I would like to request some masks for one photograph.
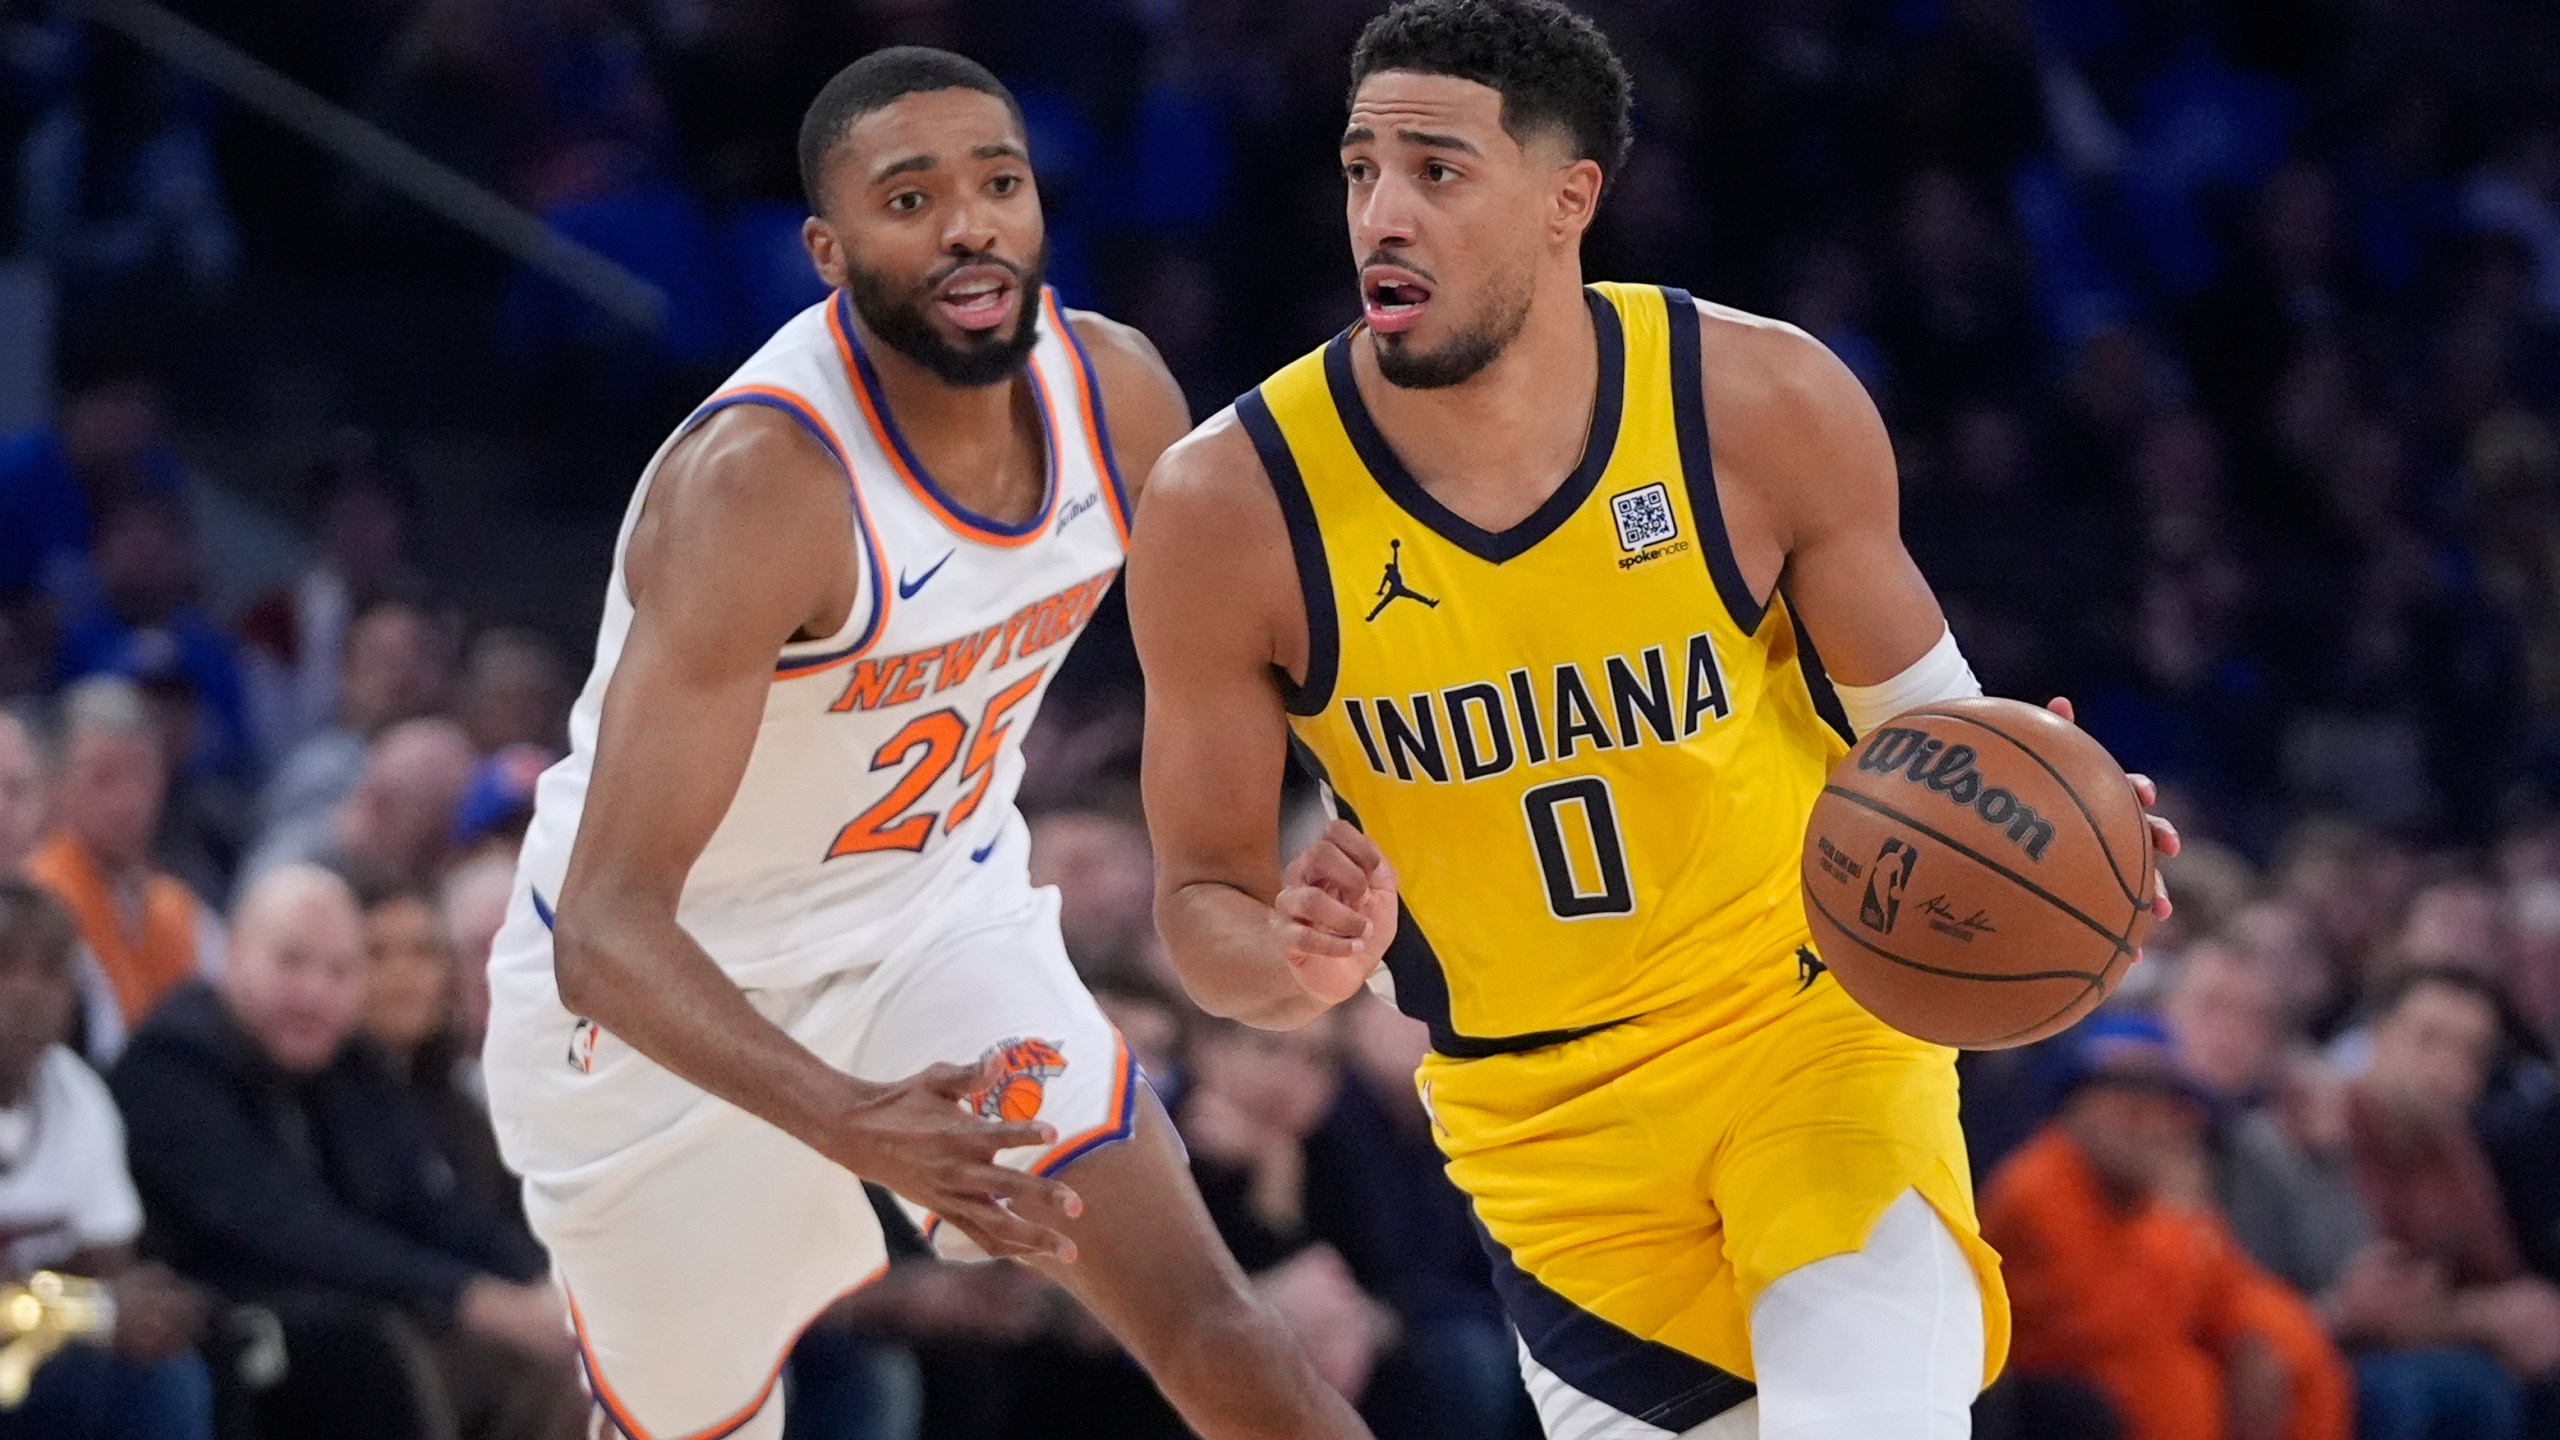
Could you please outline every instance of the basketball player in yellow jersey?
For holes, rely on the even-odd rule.
[[[1579,241],[1627,143],[1628,80],[1598,31],[1551,0],[1411,0],[1373,21],[1359,43],[1341,158],[1363,323],[1277,374],[1166,454],[1146,492],[1129,569],[1131,617],[1148,678],[1147,800],[1160,860],[1159,919],[1190,993],[1209,1010],[1269,1027],[1296,1026],[1374,982],[1432,1031],[1419,1081],[1455,1180],[1468,1194],[1521,1340],[1523,1371],[1552,1437],[1936,1440],[1969,1434],[1969,1403],[2005,1356],[2008,1316],[1995,1256],[1977,1236],[1950,1052],[1890,1031],[1844,996],[1810,948],[1796,875],[1809,807],[1853,732],[1921,703],[1980,692],[1897,533],[1894,462],[1876,411],[1846,369],[1802,332],[1648,285],[1583,285]],[[1326,783],[1338,820],[1283,871],[1276,859],[1281,762],[1291,751]]]

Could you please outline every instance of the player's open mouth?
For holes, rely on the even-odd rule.
[[[985,330],[1001,324],[1009,316],[1016,287],[1010,272],[993,265],[971,265],[952,277],[936,293],[934,306],[955,325],[966,330]]]
[[[1432,295],[1428,285],[1406,272],[1378,267],[1363,275],[1364,320],[1372,331],[1384,334],[1396,333],[1415,323]]]

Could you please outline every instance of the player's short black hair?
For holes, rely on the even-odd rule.
[[[822,209],[821,176],[827,158],[855,121],[908,95],[955,88],[979,91],[1002,100],[1018,126],[1023,123],[1020,106],[1004,83],[979,63],[953,52],[922,46],[897,46],[874,51],[840,70],[821,90],[805,114],[798,141],[798,161],[806,201],[813,213]]]
[[[1503,128],[1518,141],[1541,129],[1563,131],[1578,157],[1596,161],[1606,177],[1614,178],[1624,163],[1631,143],[1632,81],[1602,32],[1586,17],[1553,0],[1405,0],[1371,20],[1355,45],[1351,65],[1352,93],[1373,73],[1396,70],[1452,76],[1485,85],[1501,93]]]

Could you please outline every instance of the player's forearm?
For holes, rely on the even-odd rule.
[[[845,1103],[862,1083],[828,1065],[754,1009],[743,992],[671,917],[621,923],[581,921],[565,900],[554,939],[555,968],[564,1005],[670,1071],[811,1144],[825,1130],[824,1119]]]
[[[1264,1029],[1295,1029],[1312,1021],[1327,1008],[1299,984],[1286,955],[1285,923],[1269,902],[1226,883],[1203,881],[1175,887],[1159,900],[1157,922],[1186,990],[1194,1002],[1213,1014]]]

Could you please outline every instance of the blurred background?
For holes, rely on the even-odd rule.
[[[838,66],[885,42],[941,44],[987,62],[1023,102],[1064,300],[1141,326],[1204,415],[1355,316],[1334,160],[1349,47],[1375,0],[177,0],[0,1],[0,857],[61,905],[0,902],[0,972],[19,1018],[0,1056],[0,1273],[80,1259],[126,1286],[135,1335],[49,1368],[53,1388],[124,1407],[0,1414],[0,1436],[574,1435],[574,1361],[536,1302],[541,1271],[475,1102],[480,981],[531,793],[588,659],[615,522],[636,472],[675,420],[819,288],[801,252],[793,141],[804,104]],[[2016,1377],[1985,1400],[1985,1436],[2560,1436],[2560,1327],[2560,599],[2560,10],[2536,0],[1588,0],[1636,76],[1638,144],[1586,247],[1590,276],[1663,282],[1804,326],[1847,360],[1883,408],[1902,464],[1904,530],[1991,691],[2066,696],[2125,766],[2158,776],[2189,850],[2168,868],[2179,910],[2108,1015],[2055,1043],[1964,1059],[1972,1154],[2020,1309]],[[1387,1440],[1534,1435],[1474,1242],[1407,1085],[1416,1028],[1367,1003],[1285,1037],[1209,1022],[1182,999],[1149,926],[1150,858],[1135,796],[1139,681],[1115,598],[1092,626],[1029,742],[1036,875],[1063,888],[1070,948],[1175,1110],[1228,1243]],[[1025,1272],[914,1262],[817,1323],[789,1367],[794,1439],[1182,1434],[1089,1319]],[[255,1046],[259,1016],[223,973],[316,943],[327,917],[233,914],[244,883],[300,860],[362,881],[365,1003],[328,1037],[327,1087]],[[55,1039],[112,1080],[113,1107],[65,1103]],[[88,1158],[58,1159],[76,1111]]]

